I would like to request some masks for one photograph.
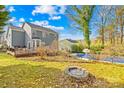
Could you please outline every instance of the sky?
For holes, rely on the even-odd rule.
[[[12,23],[13,25],[21,27],[24,22],[28,22],[38,25],[48,28],[49,28],[59,33],[59,38],[60,40],[65,39],[71,39],[75,40],[84,39],[83,37],[83,33],[77,30],[73,29],[74,28],[70,26],[72,22],[67,16],[66,14],[66,10],[68,7],[69,6],[57,5],[39,5],[41,6],[33,5],[13,5],[9,6],[6,6],[6,8],[10,13],[11,20],[10,18],[9,23]],[[92,26],[93,30],[92,28],[91,38],[93,38],[97,36],[96,29],[93,27]],[[94,16],[95,18],[95,15]]]

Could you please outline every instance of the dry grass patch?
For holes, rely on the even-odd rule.
[[[90,85],[79,82],[79,87],[124,87],[124,65],[120,65],[103,63],[94,62],[90,63],[86,62],[83,63],[79,62],[41,62],[26,60],[17,59],[11,56],[7,55],[3,53],[1,54],[0,52],[0,87],[33,87],[37,88],[38,87],[77,87],[75,81],[71,80],[68,77],[67,79],[65,73],[64,75],[64,70],[69,66],[79,66],[88,70],[92,75],[96,77],[96,81],[92,84]]]

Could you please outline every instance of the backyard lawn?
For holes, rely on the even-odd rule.
[[[90,62],[89,63],[85,62],[46,62],[41,62],[29,61],[25,60],[17,59],[11,56],[4,53],[0,53],[0,87],[74,87],[74,85],[71,81],[67,80],[69,78],[65,78],[64,71],[68,66],[79,66],[86,69],[100,81],[96,83],[101,83],[91,86],[79,86],[82,87],[124,87],[124,65],[110,64],[106,63]],[[104,84],[103,85],[101,84],[105,82],[108,82]]]

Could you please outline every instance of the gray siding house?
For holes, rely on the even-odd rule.
[[[50,29],[46,28],[36,25],[26,22],[27,23],[24,23],[22,27],[9,26],[8,29],[6,36],[7,43],[8,47],[13,49],[18,48],[26,48],[30,50],[34,50],[39,47],[45,46],[54,50],[54,49],[57,50],[58,50],[58,33]]]
[[[2,44],[3,38],[3,33],[5,32],[1,31],[0,32],[0,44]]]
[[[0,46],[1,46],[6,43],[5,40],[6,40],[5,35],[5,31],[0,31]]]

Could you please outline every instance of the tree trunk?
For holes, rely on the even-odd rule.
[[[101,37],[102,45],[104,48],[104,29],[102,25]]]
[[[111,45],[113,42],[113,33],[112,29],[108,29],[109,31],[109,41]]]
[[[123,17],[122,19],[123,16],[121,14],[120,19],[120,26],[121,34],[120,38],[121,38],[120,42],[122,45],[123,41]]]
[[[102,46],[104,49],[104,26],[102,25],[104,25],[103,21],[103,17],[102,19],[102,23],[101,36]]]
[[[116,12],[116,29],[115,27],[116,31],[115,32],[116,36],[115,34],[116,40],[116,44],[119,44],[119,39],[120,37],[118,32],[119,22],[119,18]],[[117,11],[116,9],[115,11]]]
[[[87,45],[88,49],[90,49],[90,34],[88,29],[84,29],[86,30],[85,33],[85,41]]]
[[[112,42],[114,46],[115,44],[115,29],[112,36]]]
[[[88,24],[89,23],[85,22],[84,27],[84,35],[85,41],[87,45],[87,48],[90,49],[90,33],[89,29]]]

